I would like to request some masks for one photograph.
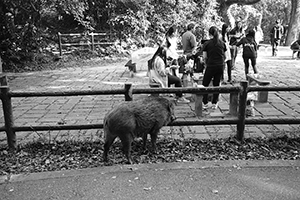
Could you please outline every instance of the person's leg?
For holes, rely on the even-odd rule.
[[[235,69],[235,62],[237,55],[237,48],[234,44],[230,49],[231,53],[232,68],[232,70]]]
[[[224,81],[224,77],[225,65],[224,65],[221,77],[221,80],[219,80],[223,82]]]
[[[206,68],[204,75],[202,83],[203,86],[208,87],[210,83],[212,78],[212,74],[213,70],[207,69]],[[208,103],[208,94],[204,94],[203,97],[203,103],[206,104]]]
[[[220,86],[221,77],[223,73],[223,70],[221,70],[221,66],[219,69],[215,69],[213,76],[213,86]],[[213,95],[212,104],[217,104],[219,97],[219,93],[214,93]]]
[[[227,66],[227,70],[228,78],[228,82],[231,82],[232,81],[231,74],[232,66],[232,62],[233,61],[229,60],[226,62]]]
[[[256,65],[256,57],[252,57],[254,58],[250,58],[252,67],[255,74],[259,73],[258,72]]]
[[[247,57],[243,57],[244,62],[245,66],[245,75],[247,78],[247,74],[249,73],[249,58]]]
[[[274,56],[277,56],[278,49],[279,41],[280,40],[276,39],[274,41]]]
[[[170,88],[170,85],[175,84],[175,87],[182,87],[182,86],[180,78],[179,78],[176,76],[175,76],[168,74],[168,85]],[[182,97],[182,93],[181,92],[177,92],[179,93],[176,93],[177,98],[178,97]]]
[[[273,57],[275,54],[275,43],[274,38],[271,38],[272,54]]]

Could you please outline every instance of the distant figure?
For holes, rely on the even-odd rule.
[[[293,49],[293,52],[292,56],[294,59],[294,55],[297,51],[297,57],[295,58],[300,58],[300,39],[299,39],[295,41],[291,44],[291,46],[290,47],[292,51]]]
[[[281,25],[279,20],[276,20],[276,24],[274,26],[271,31],[271,38],[272,52],[272,56],[277,56],[278,46],[280,43],[280,41],[283,35],[284,30],[282,25]]]
[[[230,48],[232,59],[232,69],[235,69],[235,62],[237,55],[237,48],[236,43],[239,42],[242,37],[244,37],[244,31],[242,26],[242,22],[240,21],[236,21],[235,27],[230,31],[228,35],[229,35],[230,40],[229,44],[231,45],[231,50]]]
[[[183,50],[184,58],[186,61],[186,63],[183,70],[183,74],[182,78],[183,80],[188,77],[190,76],[191,78],[193,75],[193,68],[195,63],[195,59],[194,57],[196,53],[197,44],[196,37],[194,34],[195,32],[195,24],[193,23],[189,23],[191,24],[188,24],[186,32],[183,34],[181,39]],[[182,71],[182,70],[183,69],[179,70]],[[185,84],[184,84],[185,86],[187,85]]]
[[[178,59],[179,56],[177,52],[177,44],[178,40],[177,33],[177,29],[175,25],[172,25],[168,30],[165,35],[166,39],[165,41],[165,45],[167,48],[167,58],[169,57],[173,59]]]
[[[255,40],[255,31],[253,30],[249,30],[248,34],[243,38],[236,44],[237,46],[242,45],[243,47],[243,58],[245,66],[245,75],[247,78],[247,74],[249,73],[249,61],[250,59],[251,63],[254,73],[257,74],[258,72],[256,65],[257,55],[257,44]]]
[[[190,23],[187,27],[187,29],[185,33],[182,36],[183,53],[186,55],[190,55],[194,54],[195,51],[197,46],[196,37],[194,34],[194,30],[195,26],[194,23]]]
[[[166,47],[167,66],[168,68],[169,66],[172,73],[172,75],[179,76],[178,67],[179,69],[178,60],[179,56],[177,52],[177,44],[178,40],[177,33],[177,29],[175,25],[172,25],[168,30],[165,35],[165,41],[163,45],[164,46]]]
[[[222,36],[221,38],[224,43],[225,43],[227,51],[225,51],[225,63],[227,64],[227,68],[228,82],[230,83],[232,82],[231,78],[232,62],[231,58],[232,58],[230,50],[229,39],[228,33],[230,28],[227,24],[223,24],[222,26],[222,30],[221,32]],[[223,76],[223,81],[224,79],[224,74]]]
[[[260,13],[256,14],[259,16],[258,23],[256,27],[254,28],[255,32],[255,40],[257,44],[258,44],[264,40],[264,35],[263,31],[261,27],[262,19],[262,14]]]

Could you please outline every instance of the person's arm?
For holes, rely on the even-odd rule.
[[[194,53],[196,49],[197,44],[195,35],[191,35],[190,41],[192,49],[193,54]]]
[[[207,61],[208,57],[207,56],[207,52],[205,51],[203,51],[203,60],[205,65],[207,65]]]
[[[240,41],[236,43],[237,44],[235,45],[239,47],[242,43],[243,45],[243,39],[240,40]]]
[[[160,57],[157,57],[155,60],[155,67],[157,71],[157,72],[160,76],[165,77],[166,75],[165,63],[164,62]]]

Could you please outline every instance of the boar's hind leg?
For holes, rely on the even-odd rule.
[[[116,136],[108,134],[109,135],[106,135],[104,146],[103,161],[106,162],[108,161],[107,154],[108,156],[108,152],[110,147],[114,141],[116,137]]]
[[[120,140],[121,140],[123,148],[123,152],[125,155],[127,159],[127,164],[132,164],[131,153],[131,146],[133,139],[133,137],[131,133],[127,132],[128,133],[125,133],[120,136]]]

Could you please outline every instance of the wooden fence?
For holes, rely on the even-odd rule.
[[[60,56],[62,55],[62,48],[65,46],[91,46],[91,50],[94,51],[95,49],[95,45],[112,45],[113,43],[113,42],[102,41],[100,42],[95,42],[95,36],[100,36],[103,38],[109,38],[110,41],[111,41],[111,35],[106,33],[88,33],[90,34],[75,33],[63,34],[59,32],[58,33],[58,40]],[[79,37],[84,38],[82,37],[87,37],[88,40],[85,42],[62,43],[62,37]]]
[[[245,118],[247,93],[254,91],[300,91],[300,86],[288,87],[289,86],[281,87],[276,87],[248,86],[248,81],[242,81],[239,86],[217,87],[185,88],[156,88],[136,89],[132,87],[132,84],[125,84],[124,89],[104,90],[92,90],[71,91],[49,92],[16,92],[10,91],[8,84],[7,86],[6,76],[0,79],[1,86],[0,87],[0,97],[2,102],[5,124],[0,130],[6,132],[8,145],[10,149],[16,149],[16,132],[21,131],[38,131],[61,130],[95,129],[99,129],[103,128],[103,124],[88,124],[66,125],[28,126],[15,126],[14,122],[11,98],[26,97],[65,96],[99,95],[113,95],[124,94],[125,98],[125,101],[131,101],[134,94],[141,94],[174,93],[179,92],[195,94],[195,111],[198,116],[201,116],[202,110],[202,95],[209,93],[228,93],[232,94],[231,98],[237,101],[237,114],[230,118],[210,119],[199,118],[198,120],[182,121],[176,120],[167,126],[181,126],[214,125],[222,125],[237,124],[237,129],[236,138],[242,141],[244,138],[244,130],[246,124],[300,124],[300,120],[292,117],[277,118],[279,117],[272,118],[268,117],[262,118]],[[236,96],[238,98],[232,98]]]

